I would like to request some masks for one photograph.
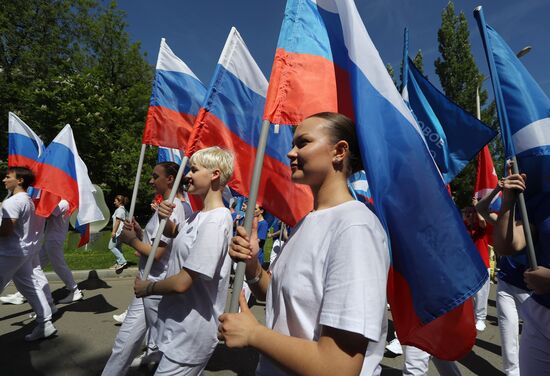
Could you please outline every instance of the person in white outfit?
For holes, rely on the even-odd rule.
[[[133,299],[127,311],[114,343],[111,355],[104,368],[102,375],[118,376],[126,374],[135,357],[139,352],[145,338],[148,349],[141,361],[145,364],[150,360],[154,362],[155,356],[161,357],[155,341],[157,334],[154,325],[157,320],[158,308],[161,296],[157,295],[152,295],[142,299],[137,297]],[[139,272],[142,276],[152,244],[156,235],[159,223],[159,217],[156,210],[143,230],[135,220],[131,222],[125,222],[124,229],[120,235],[120,240],[133,248],[140,254],[139,267]],[[172,162],[163,162],[155,165],[149,182],[155,189],[156,193],[161,194],[166,200],[170,195],[179,166]],[[172,245],[172,239],[163,236],[156,254],[151,271],[148,277],[148,281],[159,281],[165,278]],[[170,219],[177,223],[183,222],[185,217],[183,205],[180,200],[175,200],[175,208]]]
[[[502,205],[494,232],[495,252],[502,256],[511,256],[522,252],[527,244],[523,226],[529,225],[533,230],[532,235],[535,250],[535,256],[538,267],[527,269],[523,274],[524,281],[531,294],[521,305],[520,309],[523,322],[523,330],[521,336],[519,350],[519,370],[521,375],[550,375],[550,194],[543,192],[537,194],[531,193],[530,197],[526,198],[526,203],[530,224],[525,224],[516,213],[518,193],[525,190],[530,178],[524,174],[510,174],[503,182]]]
[[[519,254],[510,256],[501,256],[499,263],[499,271],[497,275],[498,281],[496,295],[496,304],[498,320],[498,325],[501,341],[503,369],[507,376],[520,376],[519,361],[519,332],[520,306],[530,295],[527,287],[523,279],[523,275],[528,265],[526,256],[523,252]],[[476,204],[476,209],[481,216],[490,224],[495,226],[498,219],[498,214],[490,209],[491,203],[498,193],[502,191],[504,179],[501,179],[494,190]]]
[[[66,200],[62,199],[59,203],[46,222],[44,238],[44,242],[40,251],[40,265],[44,268],[51,262],[54,271],[65,284],[65,288],[70,293],[64,298],[58,301],[63,304],[74,302],[82,299],[83,295],[76,282],[73,277],[72,273],[65,260],[63,245],[68,233],[69,223],[69,204]]]
[[[52,317],[52,312],[43,290],[38,288],[33,279],[33,258],[38,252],[39,244],[44,228],[44,219],[34,215],[35,207],[26,190],[34,181],[34,174],[27,167],[10,167],[3,181],[7,190],[13,194],[2,203],[2,222],[0,226],[0,294],[12,278],[16,287],[28,301],[36,314],[36,326],[31,333],[25,336],[26,341],[31,341],[51,336],[57,331],[51,321]]]
[[[136,296],[143,297],[158,294],[163,295],[159,308],[156,327],[158,331],[157,343],[163,354],[155,375],[200,375],[204,369],[218,342],[217,335],[218,317],[223,311],[226,301],[231,263],[228,253],[228,247],[232,232],[232,220],[230,212],[224,205],[222,197],[223,190],[233,171],[233,155],[217,146],[196,151],[190,159],[191,170],[186,177],[189,193],[200,196],[204,205],[202,210],[194,213],[183,223],[179,225],[168,219],[164,235],[174,237],[172,254],[169,263],[166,279],[154,282],[137,279],[134,287]],[[159,207],[159,216],[166,219],[171,215],[172,205],[165,200]]]
[[[310,374],[315,375],[376,375],[381,373],[380,362],[383,356],[387,328],[386,289],[390,260],[386,234],[378,218],[363,203],[354,200],[348,189],[347,178],[352,172],[362,169],[353,121],[342,115],[328,112],[314,115],[306,119],[296,128],[292,148],[287,155],[290,160],[292,182],[309,185],[313,194],[313,211],[306,215],[294,228],[290,237],[270,267],[271,274],[263,270],[256,257],[259,248],[255,227],[249,235],[242,226],[238,228],[238,235],[233,238],[230,253],[232,257],[245,262],[247,282],[257,297],[266,299],[266,326],[261,325],[250,312],[241,294],[240,303],[241,313],[226,313],[220,317],[220,334],[229,348],[250,346],[261,353],[256,375]]]

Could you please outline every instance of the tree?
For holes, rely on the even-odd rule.
[[[439,51],[441,55],[434,62],[436,72],[439,77],[442,87],[447,97],[475,116],[477,111],[476,98],[476,90],[480,87],[480,102],[483,107],[487,101],[488,95],[486,90],[481,88],[484,76],[477,67],[473,58],[469,37],[469,27],[464,13],[455,14],[454,4],[450,1],[442,13],[441,27],[438,32]],[[475,183],[476,162],[472,161],[466,167],[451,183],[458,205],[462,207],[471,204],[471,199],[473,195],[473,187]],[[495,119],[496,113],[494,103],[482,110],[482,121],[496,129],[496,123]]]
[[[105,7],[98,0],[51,0],[47,2],[39,0],[4,0],[0,9],[0,119],[7,119],[8,110],[15,112],[37,132],[47,145],[67,122],[72,126],[80,155],[87,165],[92,182],[99,184],[109,196],[120,193],[129,194],[132,188],[140,147],[140,141],[151,91],[153,69],[145,60],[138,43],[130,43],[123,15],[114,2]],[[5,161],[7,146],[7,137],[0,137],[1,158]],[[145,178],[139,192],[150,194]],[[154,153],[148,152],[146,164],[154,163]],[[148,206],[150,197],[140,200]]]

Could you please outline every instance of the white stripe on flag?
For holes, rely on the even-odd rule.
[[[527,125],[521,129],[512,136],[516,155],[527,150],[538,147],[546,146],[550,145],[550,118],[544,118]]]
[[[166,43],[164,38],[162,38],[156,68],[158,70],[170,71],[183,73],[191,76],[196,79],[200,81],[191,70],[181,59],[177,57]]]

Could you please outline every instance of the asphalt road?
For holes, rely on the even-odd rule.
[[[30,332],[35,324],[28,316],[32,311],[28,304],[18,305],[0,305],[0,374],[4,376],[51,375],[99,375],[109,356],[118,328],[111,315],[125,310],[131,300],[134,270],[127,270],[118,278],[113,273],[104,272],[88,274],[81,272],[75,276],[84,292],[84,300],[66,305],[58,305],[59,311],[54,320],[58,333],[52,338],[31,343],[24,342],[24,335]],[[462,375],[503,375],[500,354],[500,342],[496,320],[495,297],[494,285],[492,285],[487,322],[487,329],[478,335],[476,345],[470,354],[458,362]],[[207,367],[205,375],[253,375],[258,355],[253,349],[231,350],[220,343]],[[404,356],[394,356],[387,352],[382,363],[383,369],[382,375],[400,375]],[[65,295],[61,283],[54,280],[51,284],[54,298],[59,299]],[[257,318],[264,321],[264,305],[258,304],[253,307],[253,311]],[[131,370],[131,375],[152,375],[152,371],[145,368]],[[429,375],[438,375],[434,365],[430,363]],[[15,292],[14,287],[10,285],[3,294]],[[389,332],[389,339],[394,336]]]

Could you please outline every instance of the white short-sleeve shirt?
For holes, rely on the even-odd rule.
[[[45,241],[64,241],[67,235],[69,223],[69,217],[68,213],[69,209],[69,204],[66,200],[62,199],[54,210],[50,216],[46,221],[45,234]]]
[[[147,280],[156,281],[163,280],[166,276],[167,268],[170,257],[173,240],[162,235],[161,237],[161,241],[166,244],[166,248],[161,258],[157,260],[154,260]],[[160,221],[156,210],[145,227],[143,241],[148,244],[152,244],[156,235]],[[175,207],[169,219],[177,225],[183,222],[185,219],[184,207],[179,200],[174,200]],[[147,256],[141,255],[139,261],[139,268],[140,276],[143,277],[143,273],[147,260]]]
[[[217,337],[218,317],[223,313],[227,296],[231,262],[227,252],[232,233],[232,220],[228,208],[218,208],[205,212],[194,212],[179,228],[179,232],[173,243],[171,256],[168,266],[167,278],[177,274],[183,268],[199,274],[188,291],[182,294],[164,295],[159,305],[157,325],[158,332],[157,345],[166,357],[175,362],[190,364],[200,364],[210,357],[218,342]]]
[[[114,227],[117,218],[121,221],[115,235],[118,237],[121,233],[123,229],[123,223],[126,219],[128,215],[127,211],[126,210],[123,206],[119,206],[115,211],[112,216],[113,224]]]
[[[271,265],[272,279],[267,293],[266,316],[266,326],[282,334],[316,341],[320,337],[322,325],[361,334],[375,345],[386,334],[382,332],[386,318],[386,285],[390,261],[388,245],[385,232],[377,217],[363,204],[357,201],[349,201],[331,208],[311,212],[296,226],[290,238]],[[277,375],[286,373],[262,355],[257,371],[258,375]],[[370,360],[365,356],[365,363]]]
[[[2,204],[2,220],[16,219],[17,220],[12,233],[5,237],[0,237],[0,255],[7,256],[19,256],[17,257],[27,256],[38,250],[39,243],[43,234],[44,226],[44,218],[36,216],[34,212],[35,208],[31,199],[26,192],[20,192],[5,200]]]

